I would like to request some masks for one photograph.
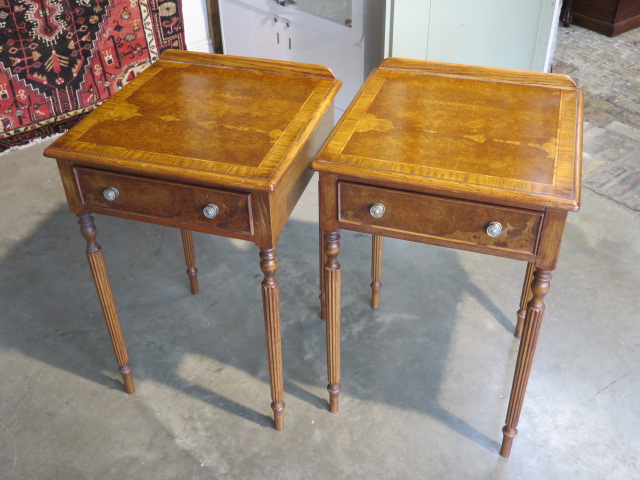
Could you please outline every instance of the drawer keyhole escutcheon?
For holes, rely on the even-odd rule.
[[[208,204],[203,208],[203,212],[204,216],[210,219],[212,219],[216,217],[219,212],[219,208],[217,205],[213,204]]]
[[[486,229],[486,232],[489,236],[494,238],[498,237],[502,234],[503,228],[500,222],[492,222],[490,223],[489,223]]]
[[[385,211],[385,206],[381,203],[374,203],[370,208],[370,214],[375,218],[380,218],[384,215]]]
[[[107,201],[114,201],[119,195],[119,190],[115,187],[112,186],[107,188],[103,191],[103,195]]]

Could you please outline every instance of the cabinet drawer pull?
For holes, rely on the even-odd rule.
[[[494,238],[498,237],[502,234],[503,228],[500,222],[490,222],[486,228],[486,232],[489,236]]]
[[[103,191],[103,195],[107,201],[114,201],[119,195],[119,191],[116,187],[110,186]]]
[[[370,214],[375,218],[380,218],[384,215],[385,211],[385,207],[384,204],[380,203],[374,203],[370,208]]]
[[[219,212],[219,208],[217,205],[213,204],[208,204],[203,208],[203,212],[204,216],[210,219],[212,219],[216,217]]]

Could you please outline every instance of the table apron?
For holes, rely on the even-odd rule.
[[[337,196],[338,223],[341,228],[402,239],[529,261],[534,261],[544,214],[542,212],[458,199],[364,184],[339,181]]]
[[[250,241],[256,239],[253,227],[252,196],[250,192],[239,192],[213,187],[208,187],[89,168],[63,163],[60,166],[70,209],[77,214],[87,212],[96,213],[166,226]],[[209,204],[216,204],[219,210],[213,218],[206,218],[202,208]],[[103,195],[104,189],[114,186],[118,192],[116,198],[109,200]]]
[[[132,220],[164,226],[182,229],[230,238],[245,240],[253,242],[255,238],[254,234],[241,232],[225,229],[205,226],[200,224],[183,221],[176,219],[168,219],[130,212],[119,211],[107,208],[90,205],[85,205],[84,212],[93,213]]]
[[[369,225],[340,221],[339,228],[346,230],[398,239],[462,250],[485,254],[529,262],[535,262],[536,258],[535,254],[501,248],[479,245],[468,242],[444,239],[439,237],[423,234],[413,233],[389,228],[375,227]]]

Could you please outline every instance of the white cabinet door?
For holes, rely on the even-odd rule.
[[[270,59],[285,60],[285,49],[287,45],[286,33],[288,22],[283,18],[264,10],[257,8],[250,4],[239,0],[226,0],[219,3],[221,22],[221,28],[224,41],[223,49],[225,54]]]
[[[387,6],[388,21],[387,26],[387,55],[392,56],[527,70],[548,71],[555,41],[559,11],[560,0],[389,0]]]

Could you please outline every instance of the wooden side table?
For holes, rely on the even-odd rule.
[[[320,225],[323,239],[321,301],[326,319],[330,410],[337,413],[340,388],[340,300],[339,229],[373,234],[372,307],[378,306],[381,284],[382,241],[385,236],[505,257],[528,262],[516,332],[521,341],[500,454],[508,456],[515,436],[544,310],[543,299],[549,289],[551,274],[556,265],[567,212],[579,210],[581,167],[582,121],[583,96],[569,77],[558,75],[390,58],[372,73],[311,166],[320,173]]]
[[[78,215],[87,254],[126,392],[134,393],[134,383],[118,316],[91,212],[181,228],[192,294],[199,292],[191,230],[255,242],[260,251],[260,266],[264,276],[262,287],[272,402],[276,430],[284,428],[284,410],[279,299],[276,246],[280,232],[313,173],[307,167],[333,127],[333,99],[340,85],[329,69],[320,66],[169,50],[158,61],[46,150],[45,155],[56,158],[70,209]]]

